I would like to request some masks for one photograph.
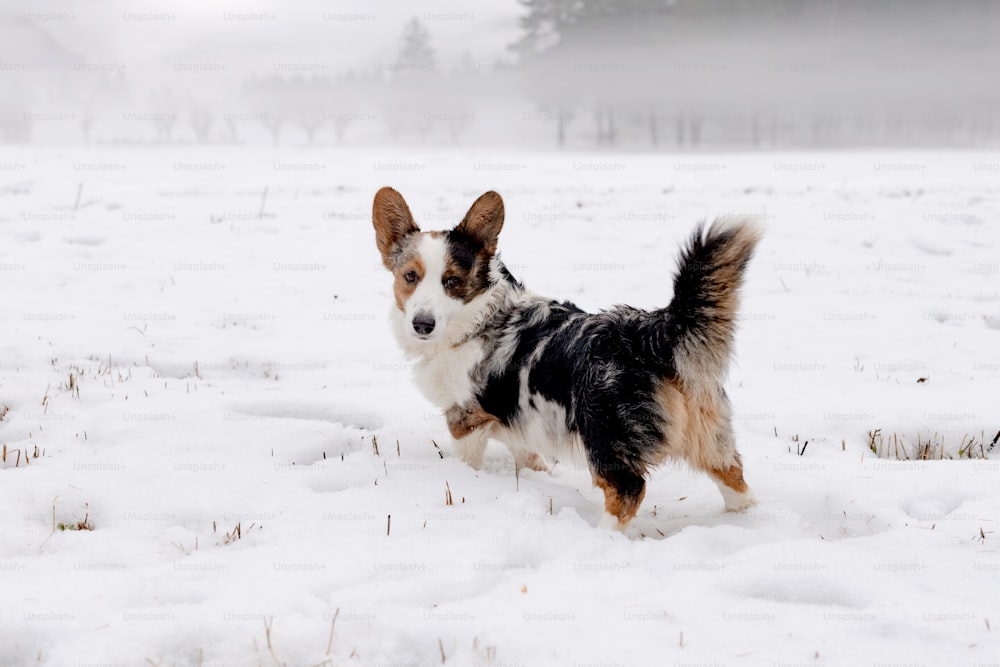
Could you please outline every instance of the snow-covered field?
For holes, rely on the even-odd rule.
[[[1000,459],[896,461],[895,449],[931,439],[954,458],[971,437],[987,456],[1000,416],[1000,154],[940,152],[660,156],[471,150],[5,149],[0,163],[0,444],[0,665],[603,665],[994,665],[1000,663]],[[699,219],[729,211],[759,213],[769,230],[749,273],[730,389],[748,479],[761,503],[744,514],[725,514],[713,482],[677,466],[660,469],[627,536],[595,528],[603,501],[585,471],[556,466],[551,475],[526,471],[517,480],[509,453],[494,444],[480,473],[453,459],[440,416],[417,393],[386,326],[391,280],[379,263],[370,221],[371,196],[382,184],[399,188],[426,229],[453,225],[482,190],[498,189],[507,203],[501,251],[512,272],[536,291],[595,309],[622,302],[649,308],[668,303],[676,248]],[[874,428],[891,456],[879,459],[867,447]]]

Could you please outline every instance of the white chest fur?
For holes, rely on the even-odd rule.
[[[458,347],[443,346],[435,353],[418,358],[415,368],[415,382],[425,397],[440,408],[445,409],[454,405],[465,405],[474,395],[474,389],[470,376],[471,370],[479,363],[483,356],[482,345],[477,341],[469,341]]]
[[[416,361],[414,368],[414,382],[425,397],[440,408],[446,409],[456,404],[464,404],[475,395],[469,373],[483,358],[482,343],[473,339],[454,347],[446,338],[436,344],[418,341],[407,332],[407,319],[400,310],[393,306],[389,316],[393,332],[406,356]]]

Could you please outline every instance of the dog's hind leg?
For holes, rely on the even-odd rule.
[[[724,500],[725,510],[731,512],[744,510],[753,505],[756,501],[744,479],[742,462],[735,444],[735,437],[730,420],[730,409],[728,400],[723,397],[721,414],[724,416],[715,428],[715,436],[707,439],[711,443],[712,455],[702,460],[703,468],[715,482]]]
[[[754,504],[755,500],[744,479],[741,460],[735,444],[735,437],[731,422],[731,407],[724,391],[691,393],[678,390],[672,383],[665,388],[664,399],[672,430],[668,430],[669,437],[683,440],[682,456],[692,468],[704,471],[715,481],[723,497],[726,511],[741,511]]]

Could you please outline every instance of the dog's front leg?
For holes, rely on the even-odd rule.
[[[453,451],[456,456],[471,467],[477,470],[481,469],[484,461],[484,455],[488,441],[487,429],[477,429],[464,437],[454,439],[453,444]]]
[[[484,454],[492,426],[498,421],[496,417],[487,413],[479,405],[469,406],[454,405],[445,412],[445,416],[449,430],[454,439],[453,451],[461,459],[473,468],[478,469],[482,467]]]

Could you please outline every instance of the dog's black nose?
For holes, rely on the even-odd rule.
[[[422,313],[417,313],[413,319],[412,325],[414,330],[418,335],[425,336],[433,332],[436,323],[434,318],[431,314],[420,312]]]

